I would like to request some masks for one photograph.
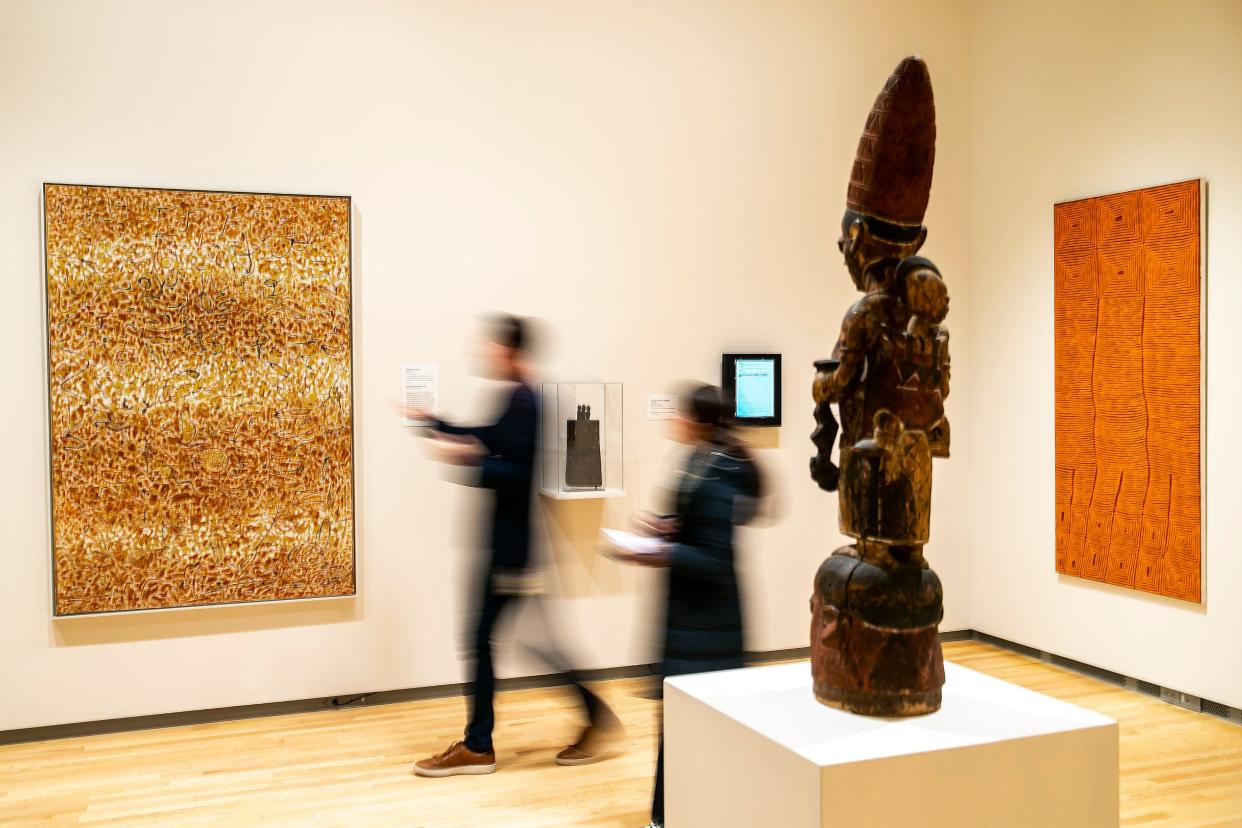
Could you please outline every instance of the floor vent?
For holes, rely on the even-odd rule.
[[[1225,704],[1205,699],[1115,672],[1015,643],[1009,640],[973,630],[972,636],[974,640],[1035,658],[1148,696],[1153,697],[1189,710],[1215,716],[1242,726],[1242,709],[1231,707]]]
[[[1221,703],[1201,698],[1200,705],[1201,712],[1222,718],[1236,720],[1241,711],[1237,711],[1229,706]]]
[[[1049,659],[1051,663],[1118,686],[1126,686],[1125,675],[1096,667],[1095,666],[1056,655],[1052,655]]]

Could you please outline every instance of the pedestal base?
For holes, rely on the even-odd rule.
[[[900,719],[869,718],[826,707],[814,699],[809,665],[797,664],[671,678],[665,682],[666,810],[668,828],[751,828],[756,825],[789,828],[996,828],[1114,828],[1119,824],[1118,729],[1114,720],[956,665],[946,664],[942,709],[926,716]]]

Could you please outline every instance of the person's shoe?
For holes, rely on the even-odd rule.
[[[624,737],[624,731],[618,720],[616,724],[604,727],[594,726],[586,728],[577,742],[558,753],[556,757],[556,764],[564,766],[576,766],[592,764],[610,758],[620,752],[617,743]]]
[[[443,753],[418,761],[414,766],[414,773],[421,777],[438,778],[459,775],[480,775],[493,773],[496,769],[496,760],[494,751],[476,752],[470,749],[461,741],[452,743]]]

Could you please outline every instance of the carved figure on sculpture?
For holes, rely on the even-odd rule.
[[[864,294],[845,314],[831,359],[817,362],[813,390],[817,428],[811,437],[819,452],[811,462],[812,477],[825,491],[839,490],[840,529],[856,541],[835,551],[818,569],[812,601],[812,659],[816,696],[821,702],[866,715],[903,716],[923,714],[939,709],[944,673],[938,631],[943,602],[942,584],[923,558],[923,546],[929,538],[932,458],[949,455],[949,427],[943,408],[949,389],[948,330],[942,325],[948,310],[948,293],[938,268],[918,254],[928,235],[922,223],[929,197],[935,148],[935,112],[930,78],[924,61],[910,56],[899,64],[875,102],[857,150],[838,244],[855,287]],[[840,431],[840,468],[831,462],[832,442]],[[834,403],[840,411],[839,425],[831,410]]]

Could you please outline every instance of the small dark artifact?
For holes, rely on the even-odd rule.
[[[869,716],[913,716],[938,710],[945,675],[938,633],[943,597],[941,582],[922,557],[929,535],[932,458],[949,456],[949,428],[942,405],[949,392],[948,332],[942,325],[948,306],[948,291],[934,263],[916,255],[928,234],[922,223],[929,196],[935,148],[935,112],[929,75],[923,60],[909,56],[897,67],[873,105],[855,159],[839,243],[854,285],[865,294],[846,312],[831,360],[817,361],[813,392],[817,427],[811,438],[819,452],[811,462],[812,477],[825,491],[839,490],[839,528],[856,542],[836,550],[818,569],[812,601],[811,645],[815,695],[822,703]],[[829,456],[839,429],[840,467]],[[830,407],[839,406],[840,426]]]
[[[577,409],[576,420],[567,420],[567,444],[565,481],[567,488],[598,489],[603,485],[600,434],[600,421],[590,419],[590,405],[580,405]]]

